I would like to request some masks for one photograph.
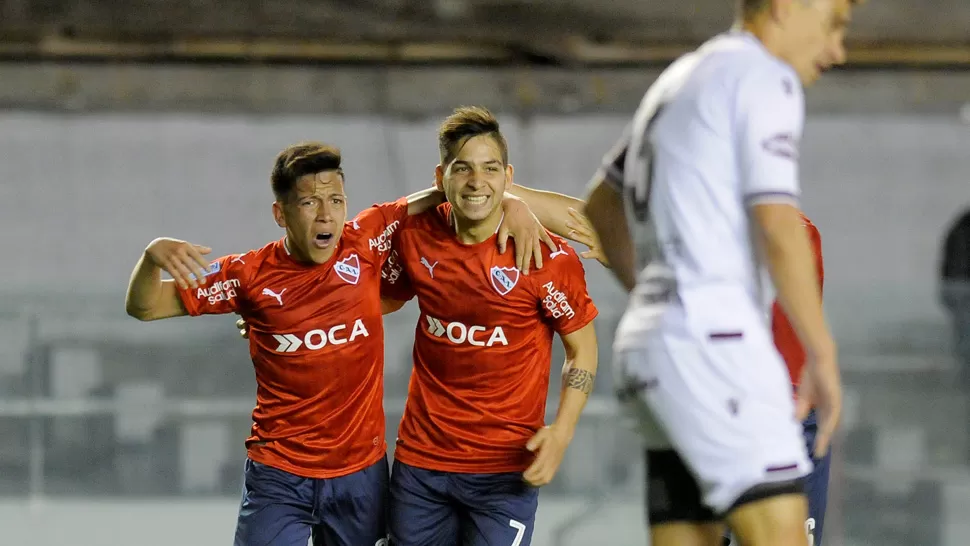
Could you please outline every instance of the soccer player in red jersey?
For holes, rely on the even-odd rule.
[[[449,202],[405,220],[394,239],[400,269],[385,283],[384,296],[404,302],[416,294],[420,311],[413,352],[414,365],[404,415],[400,426],[391,478],[390,540],[395,546],[483,546],[496,544],[527,546],[531,541],[537,505],[537,487],[549,483],[557,470],[593,384],[598,361],[593,319],[598,313],[587,292],[583,267],[574,249],[556,236],[557,250],[545,253],[544,267],[527,276],[520,273],[511,259],[496,252],[495,233],[503,214],[497,198],[511,187],[513,170],[508,161],[507,144],[493,115],[483,108],[460,108],[441,125],[439,136],[441,163],[436,170],[436,185],[444,191]],[[554,423],[544,426],[553,334],[558,332],[566,353],[559,410]]]
[[[238,313],[250,324],[250,351],[258,384],[251,436],[246,440],[245,487],[235,537],[236,546],[259,545],[305,546],[312,535],[314,545],[368,546],[385,542],[388,476],[383,405],[383,362],[384,352],[380,271],[390,251],[390,237],[409,215],[441,203],[444,195],[433,189],[364,210],[348,223],[340,151],[317,142],[291,146],[278,155],[271,177],[274,195],[273,214],[286,236],[257,250],[222,257],[209,264],[203,257],[211,249],[172,239],[155,239],[135,266],[129,285],[126,306],[129,314],[144,321],[186,315]],[[163,269],[174,277],[172,281],[162,281]],[[509,216],[521,216],[521,209],[513,206]]]

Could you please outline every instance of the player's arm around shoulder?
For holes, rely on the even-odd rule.
[[[380,232],[388,227],[399,223],[409,216],[421,214],[432,209],[445,202],[445,196],[443,192],[433,187],[399,198],[395,201],[375,204],[359,213],[350,223],[354,229],[361,229],[362,224],[375,228]]]
[[[434,210],[434,208],[444,202],[444,194],[432,188],[415,193],[392,202],[375,204],[361,211],[352,219],[345,223],[344,230],[366,239],[368,248],[374,255],[380,265],[389,257],[393,245],[393,241],[401,230],[422,218],[424,214]]]
[[[380,289],[382,314],[386,315],[400,310],[407,302],[414,298],[415,293],[400,255],[393,247],[381,271],[381,284]],[[394,245],[398,244],[396,239]]]
[[[589,219],[582,211],[586,208],[587,203],[578,198],[550,191],[534,189],[515,184],[509,191],[508,201],[520,200],[533,212],[539,223],[546,229],[559,236],[586,246],[589,249],[580,255],[585,259],[596,259],[605,266],[610,267],[601,249],[601,245]],[[551,246],[552,242],[550,238],[546,243]]]

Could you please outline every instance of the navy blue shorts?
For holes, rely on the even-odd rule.
[[[442,472],[417,468],[395,461],[391,475],[389,529],[392,546],[478,546],[530,546],[538,502],[538,490],[524,482],[521,473],[469,474]]]
[[[350,475],[327,479],[305,478],[247,459],[245,463],[244,488],[233,546],[306,546],[312,536],[313,546],[370,546],[386,544],[386,523],[389,477],[387,457],[373,465]]]
[[[824,521],[827,503],[831,456],[831,449],[821,459],[811,458],[815,469],[804,479],[805,491],[808,499],[809,517],[806,523],[806,529],[810,537],[809,545],[821,546],[823,533]],[[813,411],[804,423],[804,434],[807,448],[811,454],[814,448],[817,425],[815,415]]]

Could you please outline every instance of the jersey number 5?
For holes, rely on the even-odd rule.
[[[653,162],[654,156],[650,133],[656,121],[663,110],[664,104],[656,104],[638,111],[631,128],[629,146],[629,150],[636,153],[627,153],[623,170],[626,189],[626,200],[629,206],[633,221],[641,224],[646,222],[649,214],[649,198],[652,187],[654,168]]]

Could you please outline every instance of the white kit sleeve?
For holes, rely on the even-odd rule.
[[[738,89],[736,117],[735,122],[742,194],[748,205],[767,202],[796,203],[800,192],[798,171],[799,147],[804,121],[804,98],[801,84],[792,72],[772,65],[751,69],[741,81]]]

